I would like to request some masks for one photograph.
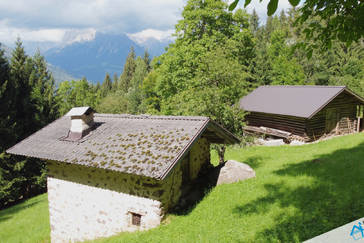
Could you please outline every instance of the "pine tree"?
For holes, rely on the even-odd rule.
[[[112,88],[114,91],[118,90],[119,85],[118,82],[118,77],[116,73],[114,73],[113,78]]]
[[[131,47],[130,51],[127,57],[126,62],[124,66],[123,72],[120,77],[119,80],[119,89],[125,93],[127,93],[129,88],[130,88],[130,83],[135,71],[135,65],[136,67],[135,60],[135,52],[133,47]]]
[[[254,8],[253,11],[250,17],[250,24],[252,32],[255,33],[257,32],[259,25],[259,17],[256,12]]]
[[[14,118],[17,123],[15,128],[16,132],[16,140],[20,140],[29,135],[33,132],[33,126],[35,122],[34,118],[35,110],[32,104],[31,99],[31,93],[32,89],[29,83],[30,76],[33,68],[33,64],[26,54],[22,45],[22,43],[19,38],[16,42],[16,47],[12,53],[10,68],[10,81],[14,87],[13,102],[11,109],[15,113]]]
[[[9,143],[14,139],[12,133],[12,128],[13,124],[9,116],[9,112],[11,108],[12,100],[12,95],[14,92],[10,82],[9,81],[10,69],[9,64],[7,59],[4,55],[4,51],[2,50],[0,45],[0,138],[1,136],[0,143],[0,154],[4,150]]]
[[[150,56],[147,50],[145,50],[143,59],[146,65],[148,73],[149,71],[150,73],[151,67],[151,63]]]
[[[32,102],[35,106],[36,111],[35,116],[37,127],[40,128],[44,126],[53,121],[57,117],[58,113],[55,98],[55,82],[53,77],[47,68],[47,65],[43,56],[41,56],[39,50],[38,50],[33,58],[33,69],[30,78],[29,82],[32,88],[31,96]]]
[[[25,54],[21,41],[18,39],[16,43],[16,47],[12,54],[9,73],[10,73],[6,90],[8,95],[7,98],[10,104],[5,116],[9,125],[8,129],[11,128],[11,136],[7,136],[6,147],[10,147],[17,142],[35,131],[39,125],[36,119],[37,115],[44,111],[37,111],[32,94],[33,91],[30,83],[38,87],[38,74],[43,72],[37,70],[38,60],[35,62]],[[45,164],[41,160],[30,158],[26,158],[19,156],[10,155],[0,150],[0,208],[11,204],[22,198],[26,198],[45,189]]]
[[[135,72],[131,81],[131,87],[129,90],[128,95],[128,99],[130,104],[129,106],[129,110],[132,114],[136,114],[140,111],[139,107],[142,102],[143,96],[141,89],[143,82],[144,79],[148,73],[147,64],[145,63],[145,59],[140,58],[139,56],[136,60],[136,65]]]
[[[104,80],[101,86],[101,89],[102,97],[104,97],[111,91],[113,83],[112,85],[112,83],[109,73],[106,73]]]

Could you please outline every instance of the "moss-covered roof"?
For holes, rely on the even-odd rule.
[[[67,141],[66,137],[70,127],[70,118],[65,116],[55,121],[9,149],[8,153],[88,166],[112,170],[133,174],[141,175],[162,180],[190,148],[195,140],[204,135],[212,142],[229,143],[239,142],[233,135],[206,117],[142,116],[127,115],[95,114],[95,128],[83,138],[77,141]]]

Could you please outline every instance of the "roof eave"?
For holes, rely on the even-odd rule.
[[[198,139],[206,129],[209,122],[211,121],[210,118],[207,118],[203,125],[200,128],[196,133],[195,135],[183,149],[176,157],[173,162],[163,173],[160,177],[159,177],[155,179],[161,180],[165,179],[170,173],[175,166],[176,166],[178,162],[182,160],[182,159],[185,155],[189,151],[192,146]]]
[[[305,119],[309,118],[308,117],[308,116],[292,115],[285,114],[279,113],[271,113],[259,111],[248,111],[246,112],[252,113],[252,112],[265,114],[272,115],[278,115],[282,116],[295,117]]]
[[[212,120],[211,120],[209,124],[208,123],[208,128],[210,128],[217,134],[221,137],[223,138],[225,144],[234,144],[239,143],[241,142],[239,138],[237,137],[232,133],[216,122]]]
[[[213,131],[224,139],[224,143],[227,144],[233,144],[240,143],[240,139],[236,137],[236,136],[226,129],[214,121],[209,118],[206,121],[197,132],[195,135],[180,153],[176,158],[174,161],[168,168],[161,176],[162,177],[157,178],[158,180],[162,180],[166,178],[177,164],[178,164],[179,160],[180,162],[188,152],[195,142],[202,136],[205,131],[209,128],[213,129]]]

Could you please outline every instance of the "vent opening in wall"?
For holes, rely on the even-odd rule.
[[[132,216],[131,222],[132,220],[132,225],[139,226],[141,225],[141,217],[143,217],[139,214],[135,213],[131,213],[131,218]]]

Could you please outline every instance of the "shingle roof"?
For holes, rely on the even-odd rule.
[[[14,146],[7,150],[8,153],[89,166],[146,176],[162,180],[190,148],[195,140],[201,136],[205,136],[215,142],[234,143],[240,142],[237,138],[229,132],[206,117],[189,117],[129,115],[95,114],[94,120],[96,128],[83,138],[75,142],[66,141],[65,139],[70,127],[70,118],[64,116],[50,124]]]
[[[344,86],[300,86],[261,86],[240,100],[240,108],[250,112],[258,112],[293,116],[306,118],[310,118],[314,115],[338,95],[344,91],[346,91],[354,96],[364,103],[364,99],[355,94]]]

